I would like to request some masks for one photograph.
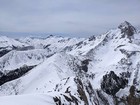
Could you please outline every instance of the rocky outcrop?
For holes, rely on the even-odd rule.
[[[115,71],[110,71],[110,73],[103,76],[103,79],[101,83],[101,89],[105,92],[110,95],[115,96],[116,93],[122,88],[122,89],[126,87],[125,86],[128,84],[128,80],[124,78],[118,76],[113,72]]]
[[[126,100],[127,101],[127,105],[140,105],[140,95],[138,93],[136,96],[136,87],[135,86],[131,86],[129,91],[130,93]]]
[[[136,30],[129,22],[126,21],[122,23],[117,27],[122,31],[120,32],[124,35],[122,37],[128,36],[126,37],[130,38],[132,37],[130,36],[134,36],[133,35],[136,31]]]
[[[88,65],[91,60],[90,59],[86,59],[86,60],[81,61],[81,69],[85,72],[89,71],[88,70]]]

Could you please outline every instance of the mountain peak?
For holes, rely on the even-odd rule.
[[[129,26],[133,26],[127,21],[125,21],[118,26],[120,27],[127,27],[128,29]]]
[[[129,22],[125,21],[119,25],[118,28],[121,29],[121,32],[128,36],[129,38],[129,36],[133,36],[134,33],[136,33],[136,31],[135,27],[130,24]]]

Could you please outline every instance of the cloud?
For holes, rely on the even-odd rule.
[[[61,33],[61,34],[83,36],[95,34],[100,34],[110,29],[111,28],[115,28],[120,23],[126,20],[133,24],[135,26],[139,26],[140,24],[140,20],[139,22],[140,15],[139,11],[140,9],[140,5],[139,7],[140,1],[138,0],[126,0],[115,0],[117,1],[111,0],[68,0],[36,0],[1,0],[0,3],[0,31],[11,32],[22,32],[31,33],[29,32],[37,33],[41,32],[50,33]]]

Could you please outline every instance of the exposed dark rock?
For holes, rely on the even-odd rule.
[[[131,86],[129,91],[131,96],[134,96],[135,94],[136,87],[135,86]]]
[[[140,51],[127,51],[123,49],[120,49],[121,53],[126,55],[127,58],[129,58],[134,55],[138,52]]]
[[[116,49],[120,47],[121,47],[126,45],[119,45],[119,47],[118,45]]]
[[[52,35],[47,36],[47,38],[50,38],[55,36],[51,34]]]
[[[0,50],[0,57],[4,56],[6,54],[12,50],[2,49],[4,50]]]
[[[89,74],[85,74],[86,78],[94,79],[95,78],[95,74],[91,73]]]
[[[72,99],[65,95],[63,95],[68,102],[72,102]]]
[[[23,66],[23,67],[13,70],[6,74],[1,76],[0,79],[0,86],[5,83],[13,80],[18,78],[22,76],[36,66]]]
[[[139,76],[140,69],[138,68],[140,68],[140,64],[139,63],[136,65],[136,69],[134,74],[133,85],[137,86],[136,85],[138,86],[139,84],[139,78],[140,74]]]
[[[89,37],[88,41],[92,41],[96,39],[97,38],[93,35],[94,36]]]
[[[132,63],[129,59],[123,58],[122,58],[119,63],[122,65],[128,65],[128,66],[132,65]]]
[[[129,91],[130,93],[128,97],[127,98],[127,105],[140,105],[140,97],[137,97],[135,93],[136,93],[136,87],[135,86],[131,86]]]
[[[102,94],[101,90],[97,90],[98,97],[99,97],[104,105],[109,105],[109,103],[105,96]]]
[[[121,77],[124,78],[130,78],[131,74],[131,73],[127,71],[128,72],[124,72],[120,73]]]
[[[62,105],[61,102],[61,98],[59,97],[53,97],[53,99],[56,104],[57,105]]]
[[[69,89],[70,87],[70,86],[66,89],[65,93],[70,93]]]
[[[66,105],[65,102],[70,103],[67,105],[79,105],[78,102],[79,102],[77,98],[75,96],[71,95],[71,93],[66,94],[68,95],[60,94],[60,96],[57,96],[53,97],[53,99],[56,105]],[[62,101],[62,99],[63,99],[63,100]]]
[[[67,46],[62,50],[65,51],[71,51],[73,47],[74,46]]]
[[[122,88],[122,89],[126,87],[125,86],[128,84],[128,80],[124,78],[118,76],[113,72],[115,71],[110,71],[110,73],[103,76],[103,79],[101,83],[101,89],[108,94],[111,95],[115,96],[116,93]]]
[[[77,78],[75,78],[75,81],[77,85],[77,89],[79,89],[77,91],[79,95],[79,97],[83,102],[84,100],[85,105],[90,105],[88,103],[88,99],[85,92],[84,87],[84,86],[81,80]]]
[[[62,43],[63,43],[67,41],[64,39],[62,39],[57,42]]]
[[[136,30],[129,22],[125,21],[126,22],[122,23],[117,27],[121,30],[122,35],[123,34],[122,38],[125,37],[126,34],[129,39],[132,35],[133,37],[133,35],[136,31]]]
[[[81,62],[81,69],[86,72],[88,71],[88,67],[89,61],[92,61],[89,59],[87,59]]]
[[[78,48],[81,48],[83,43],[83,41],[80,41],[80,42],[76,44],[77,49]]]
[[[45,49],[48,48],[51,44],[47,44],[49,45],[45,45],[43,48]]]
[[[78,105],[78,99],[72,95],[70,93],[70,96],[75,104],[76,105]]]

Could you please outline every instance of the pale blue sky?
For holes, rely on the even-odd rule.
[[[103,33],[112,28],[116,28],[120,23],[126,20],[136,27],[140,27],[140,0],[0,0],[0,35],[9,35],[14,36],[18,35],[16,34],[17,32],[19,36],[29,35],[26,33],[38,33],[38,34],[42,33],[42,35],[49,34],[56,34],[64,36],[69,36],[84,37],[96,34],[100,34]]]

